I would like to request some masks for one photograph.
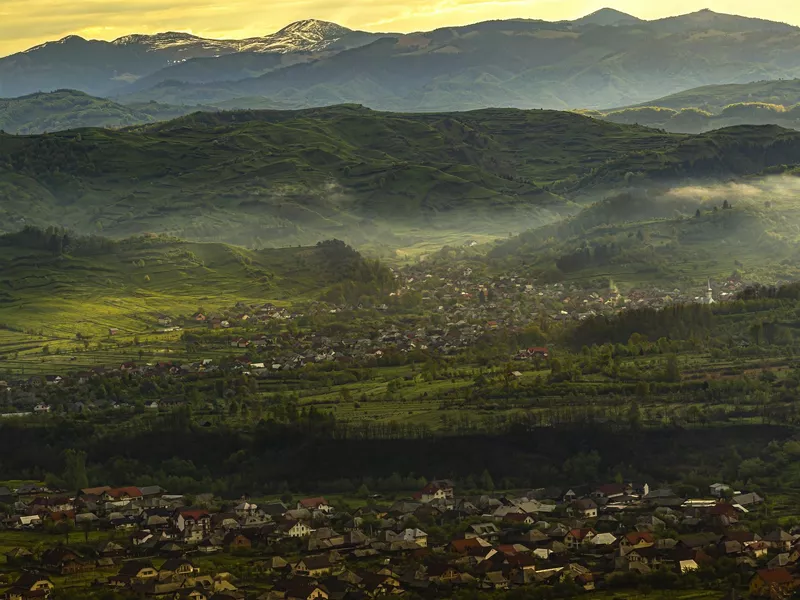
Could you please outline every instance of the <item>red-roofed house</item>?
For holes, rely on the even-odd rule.
[[[624,548],[642,548],[651,547],[655,544],[655,540],[651,532],[645,532],[632,532],[625,535],[620,541],[620,546]]]
[[[130,486],[132,487],[126,487],[110,489],[105,492],[105,496],[112,501],[121,501],[142,498],[142,491],[137,487]]]
[[[480,538],[461,539],[456,539],[451,542],[449,547],[451,551],[460,554],[468,554],[472,550],[490,548],[491,544]]]
[[[580,547],[584,543],[592,539],[597,533],[592,529],[572,529],[565,537],[564,542],[567,547],[573,549]]]
[[[180,509],[175,514],[175,525],[180,532],[183,540],[188,543],[198,543],[209,535],[211,528],[211,519],[210,515],[206,510],[198,509]]]
[[[759,570],[751,581],[750,586],[750,592],[751,596],[762,597],[789,597],[793,591],[799,586],[800,580],[795,579],[793,575],[784,567],[778,567],[776,568]]]

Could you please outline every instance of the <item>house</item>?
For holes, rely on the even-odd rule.
[[[309,536],[312,533],[312,529],[308,525],[301,521],[297,520],[290,520],[278,527],[278,532],[287,537],[296,538]]]
[[[198,509],[185,509],[183,510],[178,510],[175,516],[175,525],[180,533],[183,540],[188,543],[197,543],[201,541],[209,535],[211,527],[211,518],[209,514],[206,510]]]
[[[536,522],[531,515],[522,513],[507,513],[503,518],[503,520],[511,524],[518,525],[532,525]]]
[[[123,564],[118,575],[119,578],[130,580],[147,580],[155,578],[158,576],[158,571],[150,561],[137,560],[135,561],[130,561]]]
[[[0,504],[9,504],[13,503],[13,493],[9,488],[4,486],[0,486]]]
[[[644,531],[646,532],[631,532],[624,535],[620,541],[620,546],[624,548],[641,548],[652,547],[655,543],[654,535],[650,532]]]
[[[752,597],[789,597],[798,586],[799,580],[795,579],[793,575],[784,567],[778,567],[770,569],[762,569],[758,571],[751,581],[749,589]]]
[[[223,540],[223,546],[229,550],[244,549],[250,549],[252,546],[252,541],[244,535],[235,531],[230,531],[225,536]]]
[[[764,503],[764,499],[754,492],[749,493],[737,494],[732,497],[732,503],[743,507],[747,507],[756,505]]]
[[[104,494],[105,499],[112,502],[117,501],[124,501],[142,498],[143,495],[139,487],[123,487],[121,488],[107,489]]]
[[[790,549],[793,542],[793,537],[789,534],[781,529],[777,529],[763,536],[762,541],[770,548],[783,552],[788,552]]]
[[[591,492],[590,496],[595,499],[612,499],[617,497],[631,494],[633,490],[632,486],[623,484],[611,483],[613,484],[606,484],[598,486],[595,490]]]
[[[12,527],[15,529],[33,529],[39,527],[43,524],[41,517],[37,514],[32,515],[18,515],[13,517],[12,522]]]
[[[723,496],[732,491],[731,487],[723,483],[713,483],[709,488],[710,494],[718,498]]]
[[[25,548],[21,547],[16,547],[11,550],[5,554],[8,563],[18,563],[25,562],[33,560],[34,556],[32,552]]]
[[[193,565],[188,559],[182,558],[178,558],[176,559],[168,559],[162,566],[159,573],[161,575],[165,574],[174,575],[190,575],[196,572],[196,570]]]
[[[415,494],[414,498],[424,503],[429,503],[435,500],[443,500],[447,499],[446,491],[432,483],[428,483],[419,493]]]
[[[307,578],[298,578],[294,579],[280,581],[275,585],[273,593],[277,592],[277,595],[268,597],[275,598],[281,597],[287,600],[329,600],[329,595],[325,590],[315,582]]]
[[[428,538],[428,534],[417,528],[409,528],[399,533],[397,539],[400,541],[410,542],[415,544],[420,547],[427,547]]]
[[[582,544],[590,542],[592,538],[597,534],[593,529],[571,529],[564,538],[564,542],[567,547],[571,549],[578,549]]]
[[[323,497],[318,497],[314,498],[309,498],[298,501],[297,509],[316,510],[325,513],[332,513],[334,509]]]
[[[617,538],[613,534],[609,533],[600,533],[588,539],[588,543],[594,546],[611,546],[617,542]]]
[[[6,593],[5,597],[11,600],[25,600],[35,598],[45,598],[49,597],[54,588],[53,583],[46,577],[36,573],[27,572],[20,575],[20,576]]]
[[[596,518],[598,514],[598,507],[594,500],[590,498],[583,498],[573,502],[572,507],[577,515],[585,519],[589,519]]]
[[[333,566],[328,555],[306,556],[293,566],[293,570],[297,573],[311,577],[317,577],[331,573]]]

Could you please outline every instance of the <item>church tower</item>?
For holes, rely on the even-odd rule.
[[[710,304],[708,305],[715,303],[715,301],[713,297],[713,291],[710,282],[710,278],[708,281],[706,294],[705,297],[705,304]]]

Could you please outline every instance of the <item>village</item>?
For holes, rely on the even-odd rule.
[[[0,381],[0,390],[28,390],[67,382],[84,383],[98,374],[119,373],[150,376],[166,372],[173,375],[189,375],[219,371],[242,371],[258,376],[300,369],[307,365],[335,362],[345,367],[366,367],[399,363],[412,352],[443,356],[455,356],[498,334],[515,335],[527,342],[509,354],[508,359],[524,360],[547,357],[546,331],[600,315],[609,316],[628,310],[646,308],[661,309],[674,304],[710,304],[732,300],[747,286],[742,280],[728,279],[714,292],[711,282],[703,291],[651,288],[620,293],[613,284],[605,291],[562,283],[534,284],[515,276],[488,278],[464,269],[441,267],[433,273],[420,265],[397,274],[402,284],[390,297],[391,304],[351,305],[317,301],[293,309],[269,303],[256,305],[241,302],[225,310],[178,315],[155,314],[151,319],[154,333],[180,333],[182,344],[199,358],[153,361],[132,360],[119,364],[99,364],[86,368]],[[136,350],[131,340],[121,341],[123,332],[112,327],[103,344]],[[203,352],[213,353],[210,358],[202,357]]]
[[[422,598],[445,598],[457,589],[503,590],[568,583],[586,592],[623,585],[658,572],[686,578],[723,564],[756,597],[783,598],[800,585],[800,530],[757,531],[748,525],[764,508],[764,499],[758,493],[737,491],[722,483],[713,483],[701,498],[684,498],[666,486],[653,489],[645,483],[613,483],[502,494],[460,495],[449,480],[432,480],[414,495],[389,502],[373,495],[356,508],[321,497],[277,500],[224,502],[206,493],[189,498],[157,487],[87,488],[71,494],[28,483],[14,490],[0,486],[0,502],[7,513],[1,527],[30,543],[8,550],[2,576],[10,585],[0,598],[14,600],[49,597],[58,585],[118,590],[137,597],[209,599],[313,600],[374,598],[407,594]],[[237,565],[237,575],[216,565]],[[232,560],[214,562],[212,558],[225,556]]]

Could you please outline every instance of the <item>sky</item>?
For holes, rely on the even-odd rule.
[[[180,31],[211,38],[242,38],[269,34],[294,21],[311,18],[333,21],[351,28],[372,31],[408,32],[426,30],[449,25],[461,25],[490,19],[531,18],[550,20],[573,19],[607,6],[647,19],[659,18],[708,8],[715,11],[757,17],[800,25],[800,3],[795,0],[703,0],[701,7],[696,0],[539,0],[85,0],[0,0],[0,55],[7,55],[49,40],[54,40],[73,34],[88,38],[109,40],[132,33],[154,33],[166,31]]]

